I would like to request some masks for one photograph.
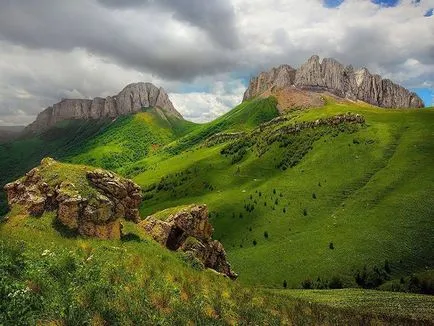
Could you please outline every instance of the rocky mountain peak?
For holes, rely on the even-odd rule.
[[[419,108],[424,107],[422,100],[414,93],[397,84],[387,79],[383,79],[378,75],[372,74],[365,68],[355,70],[351,65],[345,66],[333,58],[325,58],[321,61],[319,55],[313,55],[303,64],[296,70],[289,66],[283,65],[277,68],[273,68],[268,72],[263,72],[251,80],[249,86],[244,95],[244,101],[265,94],[270,94],[267,91],[273,92],[291,87],[301,90],[320,92],[325,91],[329,92],[339,97],[354,100],[360,100],[376,106],[392,108]]]
[[[167,94],[163,88],[159,88],[151,83],[138,82],[127,85],[121,92],[113,96],[109,96],[105,98],[97,97],[92,100],[88,99],[64,99],[50,107],[39,113],[35,121],[28,126],[26,130],[32,132],[37,132],[48,128],[63,120],[86,120],[106,118],[113,118],[124,115],[132,114],[139,111],[143,108],[153,107],[161,109],[166,116],[183,119],[181,114],[175,109]]]

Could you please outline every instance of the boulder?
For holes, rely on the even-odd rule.
[[[179,250],[191,254],[202,263],[205,267],[210,268],[233,279],[237,279],[237,274],[232,270],[230,265],[227,260],[226,254],[222,244],[218,241],[212,239],[213,228],[208,219],[208,210],[206,205],[191,205],[173,214],[159,218],[155,216],[149,216],[139,224],[153,239],[171,250]]]
[[[53,210],[57,212],[57,221],[66,228],[79,234],[85,236],[97,237],[103,239],[121,239],[121,217],[138,223],[140,219],[138,208],[141,202],[141,188],[130,180],[122,178],[113,173],[100,169],[85,171],[89,189],[85,194],[76,189],[75,185],[67,180],[56,179],[53,183],[52,177],[46,179],[44,172],[51,169],[52,165],[59,163],[50,158],[43,159],[39,168],[35,168],[30,171],[22,178],[5,186],[9,205],[21,205],[30,215],[39,216],[46,211]]]

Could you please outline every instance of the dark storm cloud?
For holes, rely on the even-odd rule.
[[[126,1],[108,0],[99,0],[99,2],[109,7],[122,9],[133,8],[155,7],[168,10],[173,13],[173,17],[178,20],[187,22],[192,25],[201,28],[209,33],[212,39],[224,47],[235,48],[239,43],[238,34],[236,28],[236,19],[233,7],[229,0],[162,0],[158,1],[148,0],[130,0]]]
[[[170,92],[175,104],[186,116],[207,119],[227,111],[240,100],[248,79],[259,72],[284,63],[298,67],[313,54],[336,58],[344,64],[352,64],[355,68],[364,66],[407,87],[434,87],[434,45],[432,35],[434,19],[422,16],[432,5],[432,0],[419,1],[417,6],[409,0],[402,0],[396,7],[384,8],[369,1],[345,0],[338,8],[326,9],[321,0],[115,0],[0,0],[0,123],[29,123],[37,112],[63,98],[106,96],[115,94],[129,82],[150,81]]]
[[[154,5],[143,8],[143,17],[150,18],[146,22],[138,19],[136,27],[127,21],[123,21],[121,15],[116,15],[112,8],[105,7],[96,2],[81,0],[72,1],[30,0],[7,0],[0,4],[0,39],[33,48],[55,49],[67,51],[77,47],[84,48],[99,55],[111,58],[126,66],[141,70],[147,70],[168,78],[177,79],[187,79],[203,74],[209,74],[229,69],[233,60],[226,48],[213,46],[209,38],[202,38],[198,44],[192,39],[176,37],[172,26],[166,25],[157,19],[161,12],[157,12]],[[205,5],[192,6],[190,12],[179,4],[184,1],[171,2],[167,1],[166,5],[174,10],[173,16],[202,28],[221,45],[235,46],[234,32],[228,30],[232,24],[226,19],[220,19],[231,11],[229,6],[222,3],[213,7]],[[191,3],[198,4],[202,1],[189,1]],[[136,3],[129,1],[128,6]],[[230,35],[226,40],[225,34]]]

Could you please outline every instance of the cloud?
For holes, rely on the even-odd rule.
[[[181,112],[186,119],[196,122],[203,122],[210,121],[222,115],[240,103],[242,99],[242,95],[245,89],[245,85],[241,79],[236,80],[215,82],[213,88],[208,92],[173,93],[170,93],[169,95],[176,108]]]
[[[324,57],[334,57],[343,63],[362,66],[411,88],[433,87],[434,41],[432,35],[434,19],[424,16],[434,5],[434,0],[401,0],[391,7],[362,0],[329,1],[340,5],[333,8],[324,7],[324,0],[168,0],[152,1],[78,0],[72,1],[30,0],[0,1],[0,119],[5,123],[29,123],[41,109],[66,97],[91,97],[115,94],[130,82],[149,81],[168,90],[174,98],[175,104],[189,117],[198,121],[210,119],[234,106],[242,96],[244,81],[259,72],[284,63],[297,67],[314,53]]]
[[[211,37],[215,41],[222,46],[231,48],[235,48],[239,42],[236,27],[236,19],[233,6],[230,1],[226,0],[213,1],[193,0],[168,0],[152,1],[148,0],[143,1],[137,0],[120,1],[114,0],[99,0],[99,2],[107,6],[120,9],[143,8],[152,8],[163,10],[167,10],[171,13],[173,18],[200,28],[206,31]]]

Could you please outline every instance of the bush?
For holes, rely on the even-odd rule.
[[[334,249],[334,245],[333,242],[330,242],[329,245],[329,249],[333,249],[332,250]]]
[[[339,289],[343,288],[342,282],[341,281],[339,277],[335,276],[330,280],[330,281],[328,285],[330,289]]]
[[[302,288],[305,289],[312,289],[312,281],[309,279],[304,280],[301,284]]]
[[[264,238],[268,239],[269,236],[267,231],[265,231],[264,234]]]
[[[257,245],[257,241],[255,240],[253,240],[253,245],[256,246]]]
[[[306,216],[307,216],[307,210],[305,207],[303,210],[303,215]]]
[[[313,193],[312,196],[313,199],[316,199],[317,198],[315,193]]]
[[[283,288],[285,288],[286,290],[287,286],[287,282],[285,279],[283,282]]]

